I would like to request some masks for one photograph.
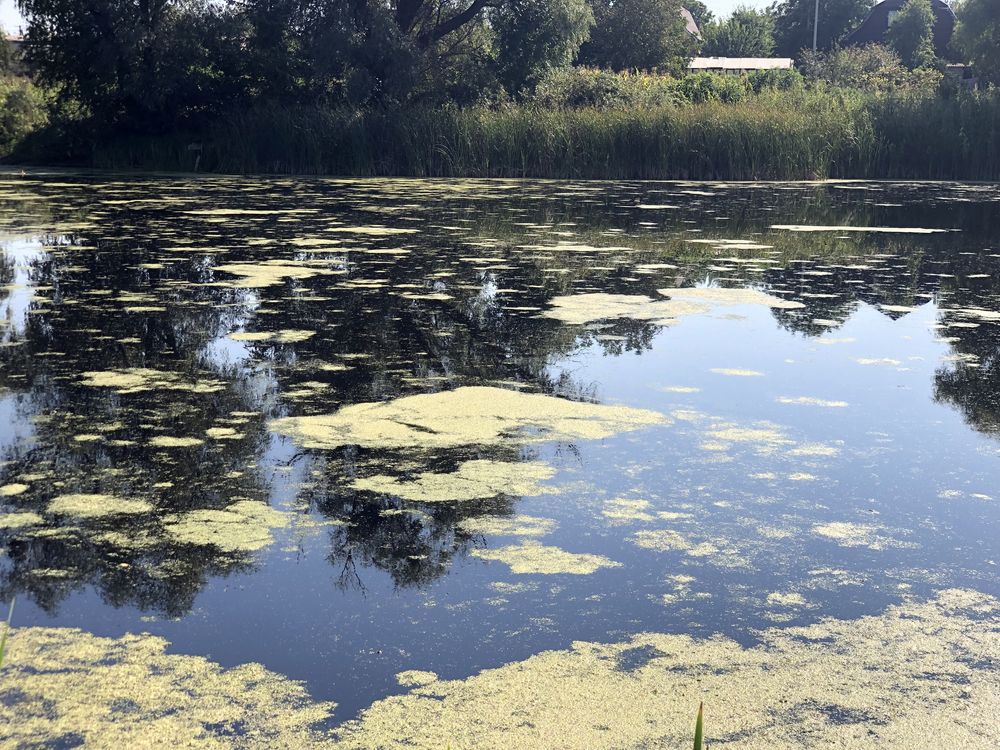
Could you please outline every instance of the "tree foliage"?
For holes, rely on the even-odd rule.
[[[698,41],[688,32],[682,15],[680,0],[591,0],[595,22],[588,41],[581,47],[579,59],[584,64],[616,70],[630,70],[679,69],[692,56]]]
[[[815,7],[815,0],[779,0],[769,8],[775,19],[775,37],[777,54],[790,57],[798,57],[801,50],[812,48]],[[871,0],[819,0],[819,20],[817,38],[818,50],[828,50],[838,44],[866,18],[871,8]]]
[[[497,94],[503,85],[513,94],[530,85],[552,66],[569,64],[587,35],[592,16],[585,0],[398,0],[392,4],[379,0],[18,0],[28,23],[28,60],[42,82],[82,105],[96,121],[144,131],[175,129],[251,103],[391,105],[419,102],[468,101]]]
[[[498,7],[490,17],[491,25],[496,34],[498,71],[502,83],[508,91],[515,92],[532,88],[550,69],[569,66],[587,38],[594,21],[592,10],[583,0],[512,0]]]
[[[936,61],[933,41],[934,15],[930,0],[907,0],[890,23],[886,36],[886,40],[889,46],[896,51],[905,65],[912,69],[928,67],[932,67]]]
[[[684,0],[683,5],[691,14],[700,30],[714,20],[714,15],[704,2],[700,0]]]
[[[11,63],[11,49],[2,27],[0,29],[0,75],[5,75],[10,71]]]
[[[972,63],[977,74],[986,81],[1000,86],[1000,0],[965,0],[958,6],[957,13],[958,24],[955,32],[954,45],[964,55],[966,60]]]
[[[770,57],[775,50],[774,27],[774,20],[768,11],[760,11],[741,5],[726,20],[706,26],[703,30],[704,42],[701,53],[710,56],[733,57]]]

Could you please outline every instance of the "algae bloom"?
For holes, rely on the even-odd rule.
[[[494,387],[470,386],[442,392],[403,397],[391,401],[350,405],[332,414],[281,418],[270,422],[274,431],[289,436],[305,448],[334,449],[348,445],[372,448],[442,448],[495,444],[514,439],[522,441],[601,439],[621,432],[667,423],[667,418],[658,412],[642,409],[577,402],[541,394],[529,394]]]
[[[546,546],[534,541],[525,541],[520,544],[503,547],[495,550],[475,549],[471,554],[482,559],[499,561],[508,565],[514,574],[563,574],[586,575],[607,567],[621,567],[622,564],[600,555],[581,553],[572,553],[553,546]]]

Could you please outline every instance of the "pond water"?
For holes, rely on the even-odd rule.
[[[758,653],[784,630],[839,620],[871,623],[954,590],[1000,597],[1000,186],[977,184],[870,183],[705,183],[373,180],[189,177],[6,171],[0,179],[0,602],[17,595],[14,628],[74,628],[109,640],[144,632],[165,638],[167,654],[201,656],[225,669],[253,661],[305,687],[313,701],[335,701],[316,731],[331,730],[387,696],[418,694],[430,680],[457,680],[577,643],[634,643],[614,653],[617,674],[641,673],[668,648],[629,640],[642,633],[728,639],[740,653]],[[67,748],[98,735],[46,725],[40,717],[32,736]],[[832,728],[882,723],[838,702],[820,708]],[[31,693],[31,673],[1,692],[8,709]],[[996,632],[995,599],[973,607]],[[999,652],[985,650],[959,662],[993,666]],[[1000,742],[973,722],[969,731],[988,747]],[[979,707],[1000,706],[995,681]]]

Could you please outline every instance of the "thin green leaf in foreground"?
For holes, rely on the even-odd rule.
[[[7,637],[10,630],[15,601],[13,596],[10,604],[8,616],[6,620],[3,634],[0,637],[0,667],[2,667],[4,660]]]

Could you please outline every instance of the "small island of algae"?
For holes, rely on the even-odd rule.
[[[424,472],[407,481],[388,476],[378,475],[354,480],[351,485],[355,489],[394,495],[405,500],[424,502],[459,501],[493,497],[501,494],[525,496],[536,495],[554,490],[540,486],[538,482],[551,478],[556,473],[553,468],[541,462],[513,463],[485,460],[471,460],[461,464],[456,471],[448,473]]]
[[[588,575],[602,568],[613,567],[621,567],[621,563],[600,555],[584,553],[572,553],[556,547],[543,545],[533,541],[525,541],[520,544],[503,547],[494,550],[486,549],[474,549],[471,554],[482,559],[502,562],[508,565],[514,574],[563,574]]]
[[[270,423],[272,430],[290,437],[306,449],[334,449],[348,445],[372,448],[445,448],[503,443],[515,439],[521,442],[536,442],[546,440],[574,440],[607,438],[617,433],[669,422],[664,415],[650,410],[579,402],[541,394],[531,394],[487,386],[469,386],[437,393],[408,396],[385,402],[363,403],[347,406],[332,414],[279,418]]]

